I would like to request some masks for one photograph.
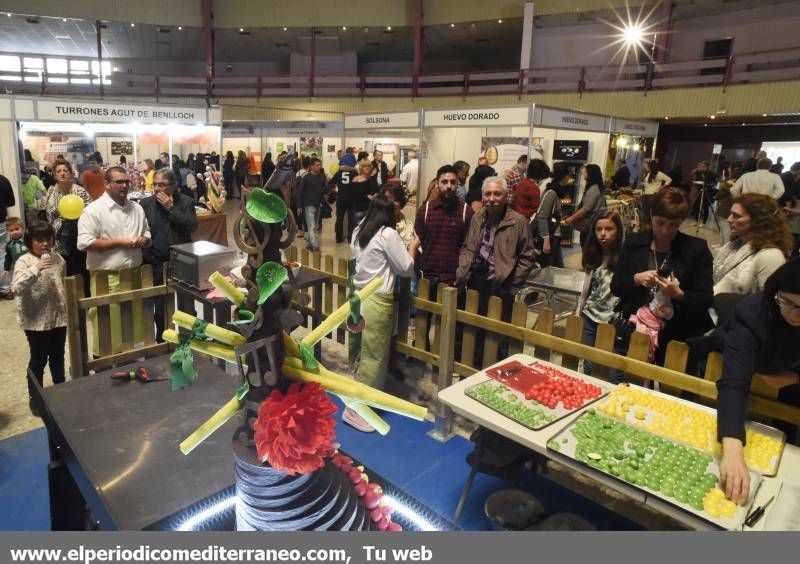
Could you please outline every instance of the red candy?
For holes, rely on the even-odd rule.
[[[368,491],[365,493],[364,498],[365,506],[369,509],[373,510],[377,508],[381,498],[382,498],[382,494],[368,488]]]
[[[359,483],[362,479],[362,472],[357,468],[352,468],[348,473],[348,477],[351,483],[355,484]]]
[[[379,522],[378,520],[378,530],[381,531],[385,531],[388,529],[390,522],[387,517],[383,517]]]
[[[355,492],[357,496],[362,497],[364,496],[367,490],[367,485],[363,480],[359,482],[354,486],[354,492]]]
[[[387,531],[394,532],[399,532],[403,530],[401,525],[395,522],[391,521],[389,521],[387,529]]]
[[[555,368],[536,363],[533,367],[547,377],[546,381],[532,386],[525,394],[525,399],[534,400],[551,409],[555,409],[559,403],[562,403],[565,409],[574,409],[582,407],[586,401],[595,399],[601,395],[602,391],[600,387],[571,376]]]
[[[383,513],[380,508],[376,507],[370,511],[370,517],[371,521],[378,523],[379,522],[383,519],[386,519],[383,514]]]

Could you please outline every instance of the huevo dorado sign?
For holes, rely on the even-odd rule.
[[[457,110],[438,110],[426,111],[424,117],[424,127],[481,126],[503,126],[512,125],[525,126],[529,125],[530,107],[513,107],[509,108],[488,108]]]
[[[206,108],[136,105],[118,104],[99,104],[84,102],[67,102],[47,100],[37,100],[36,105],[36,116],[39,121],[63,121],[128,123],[133,122],[160,123],[205,124],[209,122]]]

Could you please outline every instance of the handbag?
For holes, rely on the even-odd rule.
[[[332,217],[332,209],[330,205],[325,198],[323,198],[320,205],[320,217],[323,219],[327,219]]]
[[[616,313],[616,316],[611,320],[611,324],[616,328],[615,336],[614,349],[627,349],[629,344],[632,333],[636,330],[636,326],[631,322],[629,320],[629,316],[624,315],[622,311]]]

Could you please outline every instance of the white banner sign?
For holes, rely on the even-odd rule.
[[[45,100],[36,100],[38,121],[75,122],[94,122],[131,123],[136,122],[153,123],[207,124],[207,112],[206,108],[116,104],[100,104],[88,102],[68,102]]]
[[[623,133],[648,137],[656,137],[658,130],[658,123],[654,122],[644,122],[629,120],[621,118],[615,118],[614,123],[613,132],[618,133]]]
[[[608,131],[608,124],[607,117],[591,114],[586,114],[578,112],[573,112],[545,107],[541,109],[541,116],[538,125],[560,129],[568,129],[603,132],[601,131]]]
[[[289,129],[272,129],[264,128],[264,137],[315,137],[340,136],[340,131],[332,129],[299,129],[295,128]]]
[[[351,115],[345,115],[345,129],[362,129],[380,127],[415,128],[419,127],[419,112],[402,112],[400,113],[378,113]]]
[[[488,108],[457,110],[433,110],[425,112],[424,121],[425,127],[482,126],[528,126],[530,117],[530,107],[498,108]]]

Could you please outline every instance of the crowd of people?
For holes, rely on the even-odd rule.
[[[566,209],[561,200],[575,192],[574,166],[521,156],[510,170],[500,174],[482,157],[473,168],[463,160],[441,166],[423,194],[418,193],[419,164],[413,151],[399,175],[388,168],[380,151],[369,154],[346,148],[329,178],[317,157],[298,159],[294,153],[267,154],[258,173],[253,173],[244,152],[225,154],[221,172],[228,196],[246,198],[253,187],[262,186],[282,197],[302,228],[305,245],[314,252],[321,249],[321,220],[333,217],[336,243],[347,242],[356,266],[354,283],[358,289],[377,276],[383,280],[382,288],[362,304],[366,330],[350,340],[350,364],[364,382],[382,389],[388,368],[393,325],[395,281],[399,277],[428,279],[433,294],[441,283],[462,290],[478,290],[480,314],[486,314],[490,296],[501,298],[503,319],[509,322],[513,301],[535,267],[564,267],[561,239],[574,229],[579,232],[582,268],[591,279],[582,312],[585,344],[594,346],[598,325],[607,322],[617,327],[616,352],[624,355],[634,330],[649,336],[649,361],[662,364],[669,340],[688,341],[693,359],[689,367],[700,375],[701,358],[713,349],[724,353],[725,369],[719,382],[720,438],[723,443],[722,474],[730,497],[740,499],[747,486],[742,455],[744,404],[753,371],[769,374],[793,371],[794,379],[782,388],[785,401],[798,402],[797,368],[800,357],[793,347],[780,347],[800,331],[800,259],[790,260],[799,242],[787,225],[787,213],[797,205],[800,162],[781,174],[763,153],[714,173],[706,162],[697,163],[684,185],[680,169],[665,174],[655,159],[646,162],[640,179],[632,179],[624,161],[607,183],[598,164],[582,166],[582,196],[577,205]],[[218,155],[190,155],[186,162],[163,153],[158,163],[146,163],[142,183],[154,193],[137,205],[127,199],[135,184],[127,167],[114,165],[98,175],[96,167],[87,168],[79,185],[68,161],[54,163],[51,185],[24,174],[23,199],[35,203],[33,216],[26,216],[27,231],[20,218],[4,218],[5,258],[0,295],[17,297],[20,326],[26,331],[31,350],[30,370],[40,379],[48,361],[55,381],[63,381],[64,315],[62,275],[83,274],[92,293],[96,272],[109,271],[112,292],[120,270],[151,264],[158,284],[172,244],[188,241],[197,224],[195,210],[203,168],[218,165]],[[606,207],[606,191],[633,187],[641,189],[640,229],[626,233],[621,217]],[[707,241],[679,230],[690,215],[707,216],[713,211],[720,221],[720,244],[713,255]],[[60,217],[59,201],[73,193],[88,206],[77,221]],[[7,180],[0,180],[0,212],[13,205]],[[360,430],[369,431],[371,426],[351,409],[343,419]],[[411,193],[421,200],[412,221],[403,210]],[[163,328],[163,303],[156,304],[158,335]],[[625,376],[613,372],[611,379],[620,383]],[[593,367],[587,361],[583,370],[590,375]]]

